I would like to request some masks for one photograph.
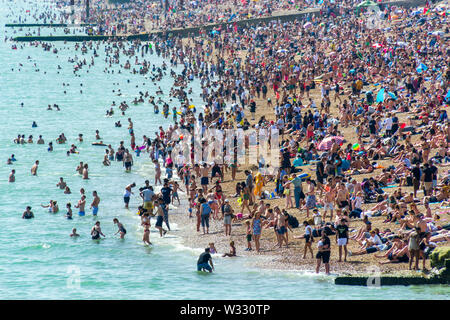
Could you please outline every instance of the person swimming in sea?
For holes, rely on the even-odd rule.
[[[75,237],[75,238],[80,236],[81,235],[77,234],[77,229],[75,228],[72,229],[72,234],[70,234],[70,237]]]

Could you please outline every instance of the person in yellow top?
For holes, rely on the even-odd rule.
[[[359,96],[359,95],[361,92],[363,85],[363,83],[361,79],[358,79],[356,82],[356,88],[358,96]]]
[[[255,178],[255,185],[254,192],[255,196],[257,196],[261,197],[262,189],[264,185],[264,178],[260,172],[259,172],[255,175],[254,180]]]

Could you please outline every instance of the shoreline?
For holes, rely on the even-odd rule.
[[[185,197],[185,193],[179,192],[181,205],[177,206],[172,206],[169,212],[169,222],[177,224],[177,230],[175,236],[178,237],[183,245],[191,249],[198,250],[208,247],[210,242],[214,242],[219,255],[229,251],[229,241],[235,241],[237,252],[237,259],[243,257],[247,258],[254,268],[261,270],[302,272],[315,273],[315,269],[316,259],[307,258],[298,260],[295,256],[290,255],[292,248],[300,249],[298,245],[292,246],[275,251],[274,248],[267,248],[268,238],[261,238],[261,253],[258,254],[254,251],[249,252],[242,249],[246,246],[245,235],[239,228],[244,223],[236,223],[232,224],[232,237],[223,236],[224,229],[222,220],[215,220],[211,218],[210,223],[210,233],[204,235],[200,232],[196,232],[195,221],[196,217],[194,213],[192,218],[188,218],[187,205],[187,200]],[[352,268],[352,262],[330,263],[330,277],[351,276],[361,276],[367,274],[367,269]],[[394,276],[417,275],[417,273],[404,270],[395,272]],[[324,275],[321,271],[318,275]],[[384,273],[392,274],[390,271]]]

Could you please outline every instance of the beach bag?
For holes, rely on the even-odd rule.
[[[299,224],[298,219],[295,217],[291,215],[288,215],[288,222],[289,226],[291,226],[293,228],[298,228]]]

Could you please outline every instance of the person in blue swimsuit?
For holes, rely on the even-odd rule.
[[[261,221],[260,212],[256,212],[255,216],[252,221],[253,237],[254,238],[256,251],[259,252],[260,250],[260,242],[259,242],[261,235]]]

